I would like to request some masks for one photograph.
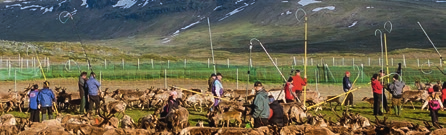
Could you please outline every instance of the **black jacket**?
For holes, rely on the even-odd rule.
[[[283,108],[279,103],[278,101],[275,101],[270,104],[269,103],[270,108],[273,112],[273,114],[269,121],[270,124],[273,125],[284,126],[284,113]]]
[[[343,88],[344,92],[348,92],[352,85],[349,79],[350,78],[345,76],[343,79]]]

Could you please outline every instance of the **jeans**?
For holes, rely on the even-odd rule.
[[[351,93],[349,93],[346,98],[347,98],[344,104],[345,105],[353,105],[353,94]]]
[[[95,96],[89,95],[90,100],[89,109],[90,112],[94,112],[93,111],[97,114],[98,114],[98,112],[100,105],[100,100],[99,96]],[[92,107],[94,106],[95,108]]]
[[[380,111],[381,107],[382,94],[373,93],[374,102],[373,109],[373,115],[378,115],[382,114],[381,109]]]
[[[430,110],[431,120],[432,120],[432,124],[435,125],[434,123],[438,122],[438,110],[434,111],[435,110]]]
[[[30,121],[33,122],[40,122],[40,117],[39,110],[37,109],[30,109]]]

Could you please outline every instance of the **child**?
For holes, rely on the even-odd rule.
[[[38,86],[36,83],[34,86],[33,84],[33,89],[29,92],[29,96],[30,102],[29,100],[30,116],[30,121],[33,122],[40,122],[40,119],[38,106],[37,99],[39,92]]]
[[[435,92],[433,96],[429,96],[425,103],[424,104],[422,108],[422,111],[428,104],[429,106],[430,114],[432,121],[432,122],[434,126],[437,121],[438,123],[438,112],[441,108],[444,111],[442,102],[441,101],[439,94],[435,94]]]

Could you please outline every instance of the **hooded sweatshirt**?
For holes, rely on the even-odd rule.
[[[86,82],[88,86],[88,94],[92,96],[97,96],[98,94],[98,90],[101,85],[100,84],[92,75],[89,80],[86,81],[88,82]]]
[[[256,93],[256,96],[253,103],[253,108],[254,112],[253,114],[253,118],[269,118],[270,109],[269,106],[269,100],[267,92],[263,89]]]
[[[54,94],[51,89],[47,88],[44,88],[39,92],[37,101],[39,105],[40,104],[43,107],[50,107],[52,106],[52,102],[55,101],[55,97]]]
[[[30,109],[38,110],[36,109],[38,109],[38,105],[37,100],[38,100],[39,90],[37,89],[30,91],[29,96],[30,99],[29,104]]]
[[[394,83],[390,84],[389,88],[393,98],[400,98],[402,97],[402,93],[404,86],[405,88],[405,83],[403,82],[401,82],[397,80],[395,80]]]

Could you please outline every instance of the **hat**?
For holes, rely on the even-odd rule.
[[[211,77],[216,76],[216,75],[217,74],[213,73],[212,72]]]
[[[350,74],[350,72],[348,71],[346,71],[345,74]]]
[[[175,95],[176,97],[177,93],[176,91],[171,91],[170,96],[174,96]]]
[[[275,101],[274,97],[273,96],[269,96],[269,102],[271,103]]]
[[[215,74],[218,76],[222,76],[222,74],[220,73]]]

